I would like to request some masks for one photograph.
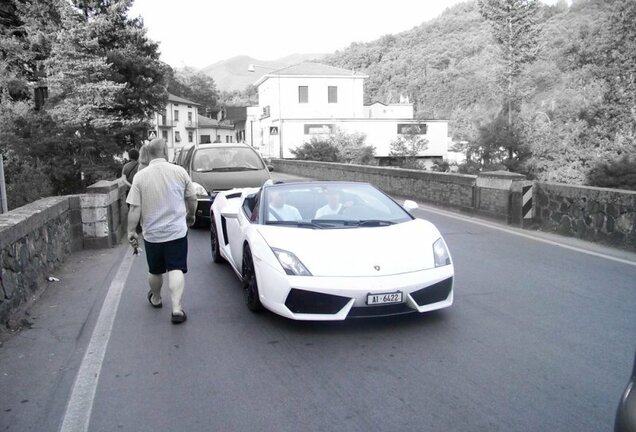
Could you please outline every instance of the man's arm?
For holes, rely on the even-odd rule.
[[[138,246],[138,235],[136,229],[140,221],[141,211],[141,206],[135,205],[130,205],[128,215],[128,239],[131,244],[131,246],[136,247]]]
[[[198,204],[196,195],[194,196],[186,196],[185,202],[186,204],[186,212],[187,210],[186,218],[186,222],[188,227],[190,227],[194,224],[196,215],[197,205]]]

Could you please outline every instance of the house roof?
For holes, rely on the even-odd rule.
[[[225,121],[219,122],[218,120],[206,117],[202,115],[198,115],[198,125],[199,129],[203,128],[226,129],[232,129],[235,127],[232,123]]]
[[[304,62],[276,70],[262,76],[255,84],[257,86],[269,78],[275,76],[312,76],[347,77],[368,78],[368,75],[351,70],[332,66],[320,63],[310,62]]]
[[[173,102],[181,103],[185,104],[192,105],[200,106],[201,105],[195,102],[175,95],[170,93],[168,93],[168,101]]]

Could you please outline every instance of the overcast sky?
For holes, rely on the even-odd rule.
[[[189,66],[199,68],[239,55],[248,55],[259,60],[271,60],[297,53],[330,53],[347,47],[353,42],[367,42],[388,34],[398,33],[410,29],[438,16],[448,7],[466,0],[290,0],[135,0],[130,16],[142,16],[150,38],[160,43],[162,60],[174,67]],[[541,0],[545,3],[554,4],[558,0]]]

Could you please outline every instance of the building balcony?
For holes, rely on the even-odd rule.
[[[163,121],[159,122],[157,126],[160,128],[171,128],[175,126],[176,126],[175,122],[168,120]]]
[[[193,121],[185,121],[184,123],[186,128],[197,128],[197,122]]]

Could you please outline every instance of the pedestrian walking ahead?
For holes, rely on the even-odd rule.
[[[188,227],[194,223],[197,203],[196,196],[190,177],[182,167],[167,162],[168,155],[166,141],[160,138],[152,140],[148,145],[148,152],[150,156],[150,162],[147,168],[137,172],[133,180],[126,202],[130,204],[128,220],[128,238],[131,245],[136,248],[139,244],[139,238],[135,228],[141,219],[145,249],[149,271],[148,279],[150,288],[146,298],[154,308],[162,308],[161,290],[163,283],[163,274],[167,272],[172,308],[172,322],[176,324],[184,322],[187,318],[181,304],[185,282],[184,275],[187,271],[187,254],[188,250],[187,233]]]

